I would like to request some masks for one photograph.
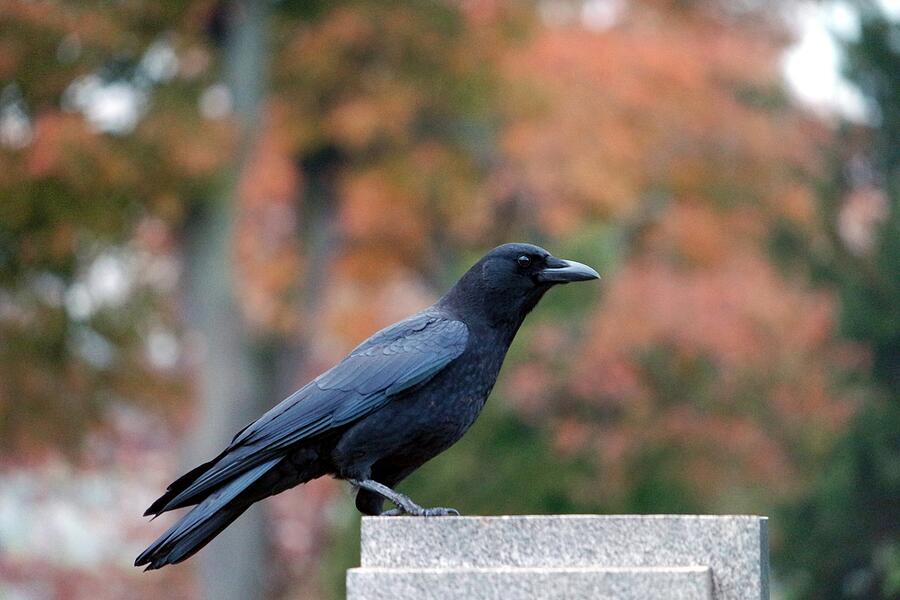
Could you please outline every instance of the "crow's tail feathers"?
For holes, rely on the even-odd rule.
[[[170,501],[177,496],[211,468],[226,454],[224,452],[215,458],[193,469],[180,477],[169,485],[165,494],[152,503],[150,507],[145,511],[144,516],[158,516],[167,510],[172,510],[166,508]]]
[[[157,569],[170,564],[176,564],[188,558],[201,549],[245,511],[250,506],[246,504],[222,508],[210,514],[198,516],[199,506],[193,510],[149,547],[135,559],[135,566],[146,566],[145,571]]]
[[[234,501],[237,496],[261,476],[279,462],[280,458],[268,461],[249,470],[219,488],[178,521],[135,559],[135,566],[146,566],[146,570],[158,569],[166,565],[179,563],[197,552],[244,512],[252,502]]]

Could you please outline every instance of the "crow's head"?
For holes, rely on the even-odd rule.
[[[447,295],[444,300],[457,307],[471,311],[476,310],[496,321],[514,321],[518,323],[537,303],[546,291],[555,285],[599,278],[599,274],[587,265],[554,257],[548,251],[535,245],[523,243],[512,243],[502,245],[492,250],[483,257],[467,272]]]

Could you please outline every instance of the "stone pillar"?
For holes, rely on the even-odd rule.
[[[364,517],[362,521],[361,566],[347,572],[347,600],[443,600],[452,598],[505,599],[530,599],[595,598],[622,600],[670,599],[675,600],[768,600],[768,559],[767,518],[754,516],[708,516],[674,515],[629,516],[569,515],[555,516],[446,517],[432,518],[404,517]]]

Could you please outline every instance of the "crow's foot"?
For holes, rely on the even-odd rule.
[[[429,517],[452,516],[460,516],[459,510],[451,508],[438,507],[428,508],[423,508],[417,506],[415,511],[407,511],[401,508],[396,508],[384,511],[380,516],[416,516]]]
[[[407,496],[393,490],[385,485],[373,480],[363,480],[347,479],[351,484],[357,487],[369,490],[378,494],[395,504],[397,508],[382,512],[380,516],[400,516],[404,515],[432,517],[435,516],[459,516],[460,512],[455,509],[439,507],[431,508],[424,508],[418,505]]]
[[[425,508],[422,516],[430,517],[451,516],[460,516],[460,512],[453,508],[439,507]]]

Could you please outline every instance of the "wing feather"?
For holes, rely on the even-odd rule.
[[[357,347],[342,361],[293,394],[238,433],[218,461],[164,507],[163,511],[187,505],[198,495],[282,453],[288,447],[364,417],[386,404],[392,397],[428,380],[463,353],[468,339],[466,324],[427,310],[377,333]]]

